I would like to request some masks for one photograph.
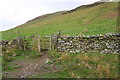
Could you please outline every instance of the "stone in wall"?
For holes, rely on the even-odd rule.
[[[58,42],[58,51],[65,52],[69,52],[74,53],[78,52],[85,53],[93,52],[104,53],[119,53],[120,51],[119,47],[120,35],[119,33],[107,33],[109,34],[101,35],[102,34],[98,35],[93,35],[89,36],[91,35],[84,36],[86,35],[78,36],[63,36],[59,37]]]

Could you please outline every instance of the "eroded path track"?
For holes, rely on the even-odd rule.
[[[24,60],[17,60],[12,62],[12,65],[18,66],[22,66],[19,68],[14,72],[3,72],[3,76],[6,77],[21,78],[28,78],[32,76],[33,75],[38,74],[36,73],[41,73],[42,74],[41,68],[44,64],[45,66],[46,61],[48,58],[48,56],[47,51],[44,51],[43,54],[44,55],[39,58],[31,60],[26,59]]]

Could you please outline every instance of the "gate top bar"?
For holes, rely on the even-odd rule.
[[[51,36],[43,36],[46,37],[53,37]]]

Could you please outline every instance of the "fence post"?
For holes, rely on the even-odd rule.
[[[52,50],[52,34],[50,37],[50,50]]]
[[[40,35],[38,35],[38,51],[41,52],[40,40]]]
[[[23,48],[23,42],[21,37],[17,37],[16,41],[17,39],[17,43],[18,47],[21,51]]]
[[[59,31],[56,37],[57,40],[56,43],[57,41],[56,46],[57,52],[58,50],[59,40],[58,40],[61,34],[61,32]]]
[[[32,48],[35,50],[35,35],[32,35],[32,40],[33,44]]]
[[[56,37],[56,48],[58,52],[58,34]]]
[[[53,38],[53,43],[54,41],[53,46],[54,44],[53,49],[57,49],[57,35],[54,35]]]
[[[54,49],[54,35],[50,35],[52,36],[51,39],[51,49]]]
[[[18,35],[19,37],[16,38],[17,42],[17,45],[20,50],[23,50],[23,41],[22,37],[20,37],[20,32],[18,30]]]
[[[24,51],[26,48],[25,41],[25,37],[24,36],[23,41]]]

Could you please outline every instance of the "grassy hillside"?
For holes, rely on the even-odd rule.
[[[99,34],[103,34],[112,32],[115,33],[116,31],[116,27],[118,11],[118,3],[110,2],[108,3],[106,3],[94,6],[94,7],[89,6],[81,8],[77,8],[77,10],[73,10],[72,12],[67,12],[67,14],[62,14],[66,12],[66,11],[59,12],[48,15],[42,15],[46,17],[41,18],[41,17],[34,18],[36,19],[31,20],[24,24],[17,27],[16,28],[5,31],[2,32],[3,38],[5,40],[9,40],[17,37],[18,36],[17,31],[20,31],[20,35],[22,36],[26,36],[34,34],[38,35],[38,34],[43,36],[46,35],[56,34],[59,30],[61,31],[63,35],[79,35],[81,33],[87,35]]]
[[[47,62],[47,67],[46,65],[41,68],[49,71],[44,73],[45,74],[40,74],[40,73],[36,75],[33,75],[32,79],[33,78],[117,78],[118,76],[118,55],[112,54],[108,54],[92,53],[77,53],[79,54],[75,53],[71,54],[73,53],[58,53],[54,50],[55,51],[51,50],[53,51],[49,51],[50,59],[48,63]],[[55,65],[53,66],[57,65],[60,69],[59,71],[55,72],[50,72],[52,71],[52,67],[48,66],[49,65]]]

